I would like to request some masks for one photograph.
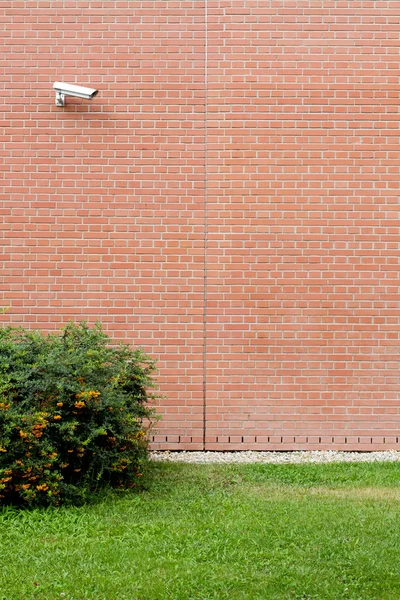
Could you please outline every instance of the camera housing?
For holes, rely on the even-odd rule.
[[[56,92],[56,106],[65,106],[65,97],[68,96],[81,98],[91,100],[97,95],[99,90],[91,88],[69,84],[61,82],[55,82],[53,87]]]

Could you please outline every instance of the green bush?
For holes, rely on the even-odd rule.
[[[148,454],[148,431],[155,415],[150,405],[153,396],[148,390],[153,384],[154,362],[139,349],[135,351],[126,345],[114,346],[99,325],[91,329],[85,323],[77,325],[70,324],[59,334],[45,335],[41,332],[9,327],[0,328],[0,497],[2,502],[35,506],[85,501],[94,492],[107,486],[129,488],[137,483]]]

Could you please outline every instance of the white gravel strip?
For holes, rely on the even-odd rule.
[[[400,451],[367,452],[314,451],[275,452],[261,451],[214,452],[203,452],[195,451],[191,452],[183,451],[179,452],[165,451],[157,451],[151,452],[151,459],[155,461],[196,463],[260,463],[279,464],[320,463],[345,462],[391,462],[400,461]]]

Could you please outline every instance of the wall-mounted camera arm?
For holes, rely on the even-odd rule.
[[[77,97],[90,100],[97,95],[99,90],[65,83],[61,82],[55,82],[53,87],[56,92],[56,106],[65,106],[65,96]]]

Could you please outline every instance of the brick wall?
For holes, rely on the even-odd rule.
[[[54,330],[70,319],[101,320],[111,335],[142,347],[160,360],[159,387],[165,395],[159,409],[163,416],[154,447],[223,449],[364,449],[399,448],[399,227],[400,223],[399,188],[399,100],[400,2],[344,0],[81,0],[3,0],[0,7],[1,159],[0,304],[12,307],[1,321]],[[52,84],[57,80],[100,88],[92,103],[68,97],[65,108],[56,107]]]

